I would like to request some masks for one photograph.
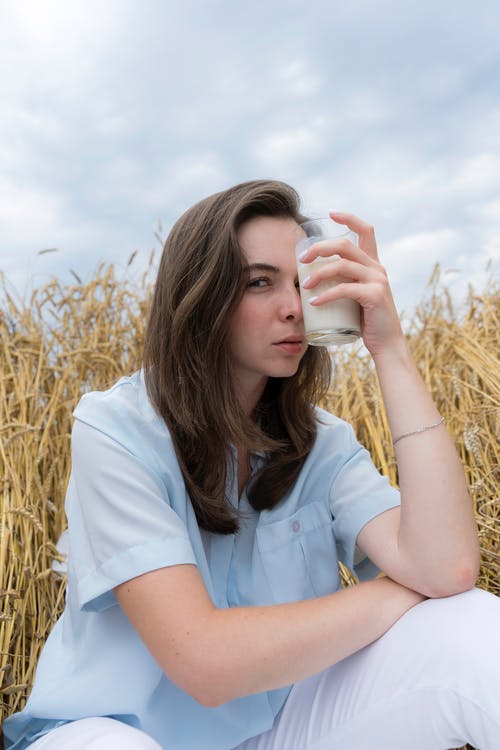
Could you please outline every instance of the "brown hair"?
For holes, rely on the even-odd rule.
[[[166,241],[159,267],[145,339],[143,365],[149,398],[169,428],[182,472],[200,527],[216,533],[236,533],[239,519],[224,495],[230,445],[245,445],[251,450],[265,451],[267,461],[249,486],[248,495],[251,505],[258,510],[274,507],[293,485],[316,437],[315,405],[330,383],[330,358],[322,347],[308,347],[293,378],[270,378],[252,419],[245,415],[236,398],[228,340],[229,320],[243,293],[245,281],[245,261],[237,237],[241,224],[257,216],[290,217],[299,222],[306,219],[300,213],[300,199],[295,190],[281,181],[260,180],[242,183],[202,200],[183,214],[173,227]]]

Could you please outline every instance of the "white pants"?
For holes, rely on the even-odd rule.
[[[383,636],[374,643],[319,674],[295,685],[272,729],[239,745],[237,750],[446,750],[459,747],[468,742],[481,750],[500,750],[500,599],[477,589],[453,597],[425,601],[409,611]],[[80,720],[58,728],[31,745],[30,750],[160,750],[158,744],[145,734],[111,719],[98,718]]]

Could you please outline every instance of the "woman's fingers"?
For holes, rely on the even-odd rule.
[[[351,281],[367,283],[376,279],[379,275],[383,276],[385,273],[382,267],[377,268],[369,267],[358,262],[342,258],[336,260],[332,258],[332,262],[324,261],[315,265],[310,274],[302,283],[303,288],[308,289],[313,288],[322,282],[329,281]]]
[[[322,257],[327,258],[332,257],[333,260],[338,260],[339,257],[352,260],[359,263],[370,264],[378,261],[373,261],[369,255],[346,237],[341,239],[325,239],[319,240],[310,245],[299,257],[299,263],[309,263],[313,261],[318,257]]]
[[[352,231],[358,235],[358,241],[359,247],[373,259],[378,261],[378,255],[374,227],[352,214],[342,212],[332,211],[328,214],[335,222],[348,227]]]
[[[314,271],[302,282],[302,288],[316,291],[310,301],[314,306],[321,305],[340,298],[346,297],[357,301],[362,307],[372,309],[386,305],[388,299],[392,299],[387,275],[384,268],[378,264],[365,265],[358,262],[343,258],[330,262],[324,261],[314,267]]]
[[[377,262],[378,262],[378,255],[374,227],[352,214],[341,212],[330,211],[330,216],[334,222],[345,226],[357,235],[358,239],[358,244],[356,245],[347,238],[338,239],[336,240],[327,238],[314,243],[308,249],[300,258],[300,262],[309,262],[319,255],[328,256],[337,253],[343,256],[350,257],[356,257],[352,254],[357,250],[359,261],[363,255]],[[360,248],[363,252],[359,253]]]
[[[384,307],[387,303],[388,299],[388,287],[380,280],[373,280],[362,284],[358,282],[343,281],[322,291],[308,300],[308,303],[314,306],[319,306],[340,299],[346,298],[351,299],[359,303],[364,310],[373,310]]]

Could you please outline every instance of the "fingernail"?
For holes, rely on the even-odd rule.
[[[312,305],[318,300],[318,295],[317,295],[308,299],[308,303]]]
[[[306,287],[311,278],[310,274],[309,276],[308,276],[304,279],[302,283],[302,287]]]
[[[307,248],[298,255],[298,258],[299,262],[302,262],[303,258],[307,255],[308,251],[308,248]]]

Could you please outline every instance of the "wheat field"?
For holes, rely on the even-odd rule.
[[[101,265],[88,283],[64,284],[54,279],[35,290],[25,304],[18,301],[4,283],[0,317],[0,720],[25,704],[41,648],[63,605],[65,580],[51,568],[58,555],[55,543],[65,527],[63,500],[70,469],[70,437],[73,410],[84,391],[109,388],[121,375],[131,373],[138,368],[151,285],[147,271],[138,283],[118,277],[113,266]],[[467,301],[457,311],[439,284],[439,272],[437,268],[422,303],[405,326],[411,351],[463,459],[476,515],[482,558],[479,586],[500,595],[499,566],[500,557],[499,444],[500,421],[499,324],[500,299],[498,284],[493,278],[484,292],[470,291]],[[378,386],[369,358],[359,346],[340,348],[334,355],[334,380],[324,406],[354,424],[359,439],[369,449],[377,467],[397,484],[394,454]],[[343,570],[344,583],[350,583],[350,572]]]

